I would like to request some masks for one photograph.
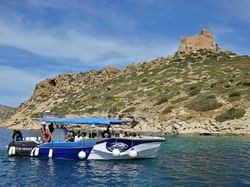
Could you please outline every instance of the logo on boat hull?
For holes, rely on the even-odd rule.
[[[107,142],[106,147],[108,150],[112,152],[114,149],[118,149],[122,152],[123,152],[129,149],[129,145],[125,143],[121,142]]]

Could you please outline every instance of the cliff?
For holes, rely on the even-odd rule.
[[[130,65],[123,70],[120,70],[114,67],[109,67],[99,71],[94,71],[79,73],[70,73],[45,80],[37,84],[33,94],[29,100],[25,102],[18,108],[16,113],[7,121],[6,126],[12,128],[38,128],[41,126],[32,121],[32,117],[36,117],[42,112],[46,110],[63,113],[67,116],[101,116],[105,117],[109,116],[129,119],[131,122],[130,126],[121,127],[136,131],[159,132],[175,134],[197,133],[198,134],[250,134],[250,112],[249,108],[250,104],[250,57],[246,56],[239,56],[231,52],[225,51],[219,48],[212,38],[212,34],[206,31],[203,31],[196,36],[181,39],[181,43],[177,53],[173,56],[157,58],[151,61]]]
[[[5,122],[3,121],[11,117],[15,112],[15,108],[10,107],[2,105],[0,105],[0,123],[1,123]]]

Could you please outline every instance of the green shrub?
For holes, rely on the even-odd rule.
[[[196,95],[200,93],[201,89],[200,87],[192,86],[191,86],[188,91],[188,96],[192,96]]]
[[[162,110],[162,114],[168,114],[168,113],[172,112],[173,107],[172,106],[168,106],[170,107],[167,107]]]
[[[33,118],[38,118],[42,117],[41,113],[35,113],[30,116]]]
[[[166,96],[161,96],[159,99],[154,105],[159,105],[163,103],[168,102],[168,97]]]
[[[133,106],[128,108],[127,108],[122,111],[122,113],[125,113],[134,112],[136,108]]]
[[[229,94],[229,96],[228,100],[231,102],[237,101],[241,99],[241,93],[239,92],[233,92]]]
[[[149,81],[148,80],[147,78],[143,78],[141,81],[141,83],[145,83]]]
[[[97,111],[97,108],[89,108],[85,110],[85,112],[91,114]]]
[[[177,99],[170,102],[173,104],[174,104],[184,101],[188,100],[188,97],[179,97],[181,98],[177,98]]]
[[[214,88],[216,85],[216,83],[211,83],[210,88]]]
[[[245,112],[245,110],[244,109],[240,109],[233,108],[229,109],[229,110],[225,112],[220,115],[216,116],[216,118],[215,119],[220,122],[222,122],[228,120],[238,119],[244,116]]]
[[[118,111],[125,107],[126,105],[123,101],[119,101],[115,103],[111,106],[111,108],[112,110],[117,112]]]
[[[105,97],[105,100],[114,100],[116,98],[113,96],[109,95]]]
[[[216,97],[213,95],[203,95],[199,96],[190,101],[190,102],[186,107],[189,109],[197,111],[206,112],[204,111],[214,110],[221,107],[222,105],[222,104],[217,102]]]
[[[250,82],[243,82],[243,84],[241,85],[248,87],[250,87]]]

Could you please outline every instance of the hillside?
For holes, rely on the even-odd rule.
[[[179,50],[173,56],[157,58],[149,62],[145,62],[137,64],[132,64],[123,70],[120,70],[114,67],[109,67],[99,71],[93,71],[78,73],[70,73],[45,80],[37,84],[32,97],[18,108],[16,113],[7,123],[7,127],[32,128],[37,128],[40,126],[31,120],[32,117],[37,117],[39,113],[48,110],[57,112],[61,112],[68,116],[108,116],[126,118],[131,120],[133,129],[137,131],[158,131],[168,133],[234,134],[250,134],[250,123],[250,57],[246,56],[239,56],[233,53],[220,49],[213,40],[210,45],[201,48],[197,47],[203,36],[202,31],[198,37],[194,38],[194,42],[185,40],[181,42]],[[191,47],[193,42],[196,47]]]
[[[2,105],[0,105],[0,123],[4,123],[2,122],[8,118],[10,118],[10,116],[12,116],[15,112],[15,108],[10,107]]]

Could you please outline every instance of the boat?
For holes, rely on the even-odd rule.
[[[125,159],[137,159],[156,158],[159,149],[161,144],[165,142],[165,138],[161,137],[148,136],[120,137],[116,136],[106,137],[96,137],[92,136],[94,127],[98,126],[102,126],[107,127],[111,125],[119,125],[128,123],[128,120],[123,120],[103,118],[43,118],[38,120],[43,124],[62,124],[66,126],[75,125],[90,125],[91,129],[91,134],[89,139],[85,139],[81,141],[76,142],[72,142],[58,141],[53,140],[50,142],[44,143],[40,143],[39,137],[26,137],[25,141],[11,142],[8,147],[8,156],[26,156],[42,158],[67,158],[71,159],[92,160],[102,160]]]

